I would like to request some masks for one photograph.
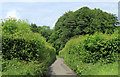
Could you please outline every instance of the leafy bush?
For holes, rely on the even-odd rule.
[[[34,70],[31,71],[35,71],[34,72],[28,71],[29,74],[30,72],[34,74],[36,74],[35,72],[37,72],[41,74],[46,73],[47,70],[50,64],[55,60],[56,56],[55,53],[56,55],[55,49],[49,44],[45,41],[45,37],[44,39],[40,34],[36,33],[34,33],[30,30],[30,26],[27,22],[19,20],[18,21],[15,19],[11,18],[9,19],[5,19],[5,22],[2,22],[2,32],[3,30],[2,45],[3,61],[6,61],[4,62],[6,63],[3,62],[3,70],[6,68],[8,69],[5,71],[4,70],[4,74],[8,74],[9,71],[7,71],[8,70],[13,71],[15,70],[13,69],[14,70],[10,70],[12,68],[8,67],[8,66],[12,66],[15,60],[15,63],[17,59],[18,63],[22,61],[24,61],[28,63],[35,62],[39,62],[38,66],[39,66],[41,67],[34,66]],[[29,68],[25,67],[26,68],[22,68],[25,69],[26,72]],[[22,64],[20,65],[25,64],[26,67],[26,63],[20,63]],[[6,65],[7,64],[9,65],[7,66],[4,66],[5,65]],[[10,61],[11,62],[13,63],[11,65]],[[22,74],[24,72],[23,70]],[[43,69],[45,70],[40,70]],[[6,62],[10,62],[8,63]],[[28,65],[30,65],[29,63]],[[41,65],[42,63],[42,67]],[[18,74],[20,74],[19,72]],[[19,65],[18,66],[19,68]]]
[[[62,49],[59,53],[60,55],[59,56],[64,58],[65,59],[65,63],[73,69],[77,74],[81,74],[83,71],[88,70],[86,69],[90,66],[88,65],[94,64],[98,62],[99,62],[103,63],[101,64],[112,63],[118,60],[118,51],[120,51],[118,47],[118,46],[120,43],[120,39],[118,38],[118,34],[114,34],[110,35],[106,34],[101,34],[97,33],[93,35],[79,36],[79,38],[76,38],[72,39],[66,43],[65,48]]]
[[[118,36],[116,35],[111,35],[113,36],[108,35],[104,35],[100,34],[102,35],[96,34],[95,35],[87,36],[84,38],[83,43],[84,41],[84,46],[87,53],[86,58],[84,55],[84,58],[82,58],[84,62],[90,63],[88,62],[92,63],[90,62],[94,63],[100,60],[102,60],[104,62],[111,62],[115,61],[118,57],[118,55],[117,55],[119,50],[118,45],[119,45],[118,42]]]
[[[32,60],[30,59],[37,60],[38,59],[39,60],[43,58],[44,57],[42,57],[45,52],[46,54],[45,50],[46,52],[45,45],[45,44],[43,40],[42,41],[42,37],[40,40],[31,40],[27,38],[21,37],[12,36],[8,35],[4,36],[6,35],[3,35],[3,41],[2,39],[3,43],[2,44],[3,58],[6,59],[10,60],[14,58],[17,58],[21,60],[30,60],[28,59]]]

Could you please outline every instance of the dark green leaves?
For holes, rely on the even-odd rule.
[[[104,33],[111,34],[113,33],[115,28],[115,24],[117,23],[117,17],[115,15],[105,12],[101,11],[103,10],[98,9],[94,8],[96,9],[90,9],[87,7],[83,7],[74,12],[70,11],[66,13],[58,19],[58,21],[56,22],[54,30],[51,36],[50,35],[50,40],[47,42],[53,43],[53,45],[57,50],[58,51],[62,49],[65,45],[68,40],[72,37],[76,36],[77,35],[82,35],[91,34],[89,35],[96,33],[94,32],[99,32]],[[58,41],[59,39],[59,42],[56,42],[56,40]]]

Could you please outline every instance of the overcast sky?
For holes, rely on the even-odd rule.
[[[10,16],[12,17],[16,17],[18,19],[23,19],[21,20],[28,19],[29,21],[29,23],[34,23],[38,25],[36,26],[44,26],[42,25],[50,26],[51,29],[52,27],[53,29],[54,25],[60,16],[62,16],[64,13],[70,11],[68,10],[75,11],[84,6],[86,6],[90,8],[90,9],[99,8],[104,11],[108,12],[109,13],[116,14],[117,17],[118,15],[118,0],[105,0],[107,1],[99,0],[81,0],[81,2],[77,0],[68,0],[70,1],[66,0],[67,1],[61,0],[62,1],[54,0],[49,0],[49,2],[46,0],[42,1],[44,0],[28,0],[30,1],[26,0],[4,0],[0,1],[0,18],[2,19],[6,18]]]

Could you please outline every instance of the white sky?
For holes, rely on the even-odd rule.
[[[17,19],[20,19],[20,15],[18,14],[16,10],[11,10],[9,11],[8,11],[5,18],[9,18],[9,16],[14,17]]]
[[[31,23],[34,23],[38,25],[39,26],[44,26],[42,25],[50,26],[50,28],[53,28],[59,17],[63,15],[64,13],[70,11],[68,10],[75,11],[84,6],[86,6],[90,8],[91,9],[98,8],[96,9],[100,8],[100,9],[109,13],[112,13],[117,15],[118,13],[118,6],[117,4],[118,0],[48,0],[50,1],[46,0],[0,0],[0,20],[1,18],[3,19],[10,16],[13,17],[17,18],[18,19],[29,19],[27,20]],[[92,2],[94,3],[91,3]]]
[[[1,0],[1,2],[118,2],[120,0]]]

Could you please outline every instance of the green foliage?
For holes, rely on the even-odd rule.
[[[51,33],[52,35],[52,31],[49,26],[42,26],[40,27],[39,25],[38,29],[39,33],[44,37],[46,38],[46,40],[47,42],[50,38]]]
[[[16,75],[26,75],[27,76],[28,75],[28,77],[29,77],[29,75],[31,75],[36,76],[34,75],[39,75],[40,77],[44,77],[42,76],[46,75],[47,71],[45,70],[48,68],[45,62],[40,63],[37,61],[25,62],[27,61],[20,61],[16,59],[12,59],[14,60],[5,60],[3,61],[2,70],[2,72],[3,70],[2,75],[13,75],[11,76]]]
[[[100,32],[104,33],[111,34],[113,33],[116,27],[115,26],[116,22],[117,24],[117,17],[112,14],[105,12],[101,11],[103,10],[98,9],[94,8],[96,9],[90,9],[87,7],[83,7],[74,12],[70,11],[66,13],[58,19],[58,20],[55,25],[52,35],[50,36],[50,40],[48,42],[52,43],[52,47],[53,46],[56,48],[57,52],[61,50],[62,50],[62,47],[63,49],[66,43],[70,38],[75,36],[78,35],[94,34],[96,32]]]
[[[117,26],[115,31],[117,31],[115,32],[120,34],[120,26]]]
[[[105,75],[118,75],[118,66],[119,66],[118,62],[113,62],[115,63],[112,63],[101,65],[101,63],[97,63],[93,65],[89,65],[87,69],[85,70],[87,71],[82,72],[82,75],[104,75],[101,77],[105,76],[106,77]]]
[[[0,50],[1,52],[2,50],[2,25],[0,23]],[[3,53],[0,52],[0,53],[1,54]]]
[[[38,26],[35,24],[31,24],[31,28],[30,29],[34,32],[40,33],[41,35],[42,36],[46,38],[46,42],[47,41],[51,38],[49,38],[52,33],[52,31],[49,26]]]
[[[44,51],[46,51],[45,47],[45,43],[43,42],[42,38],[38,38],[41,40],[28,40],[28,38],[18,37],[8,35],[4,36],[6,35],[3,35],[3,40],[2,41],[3,43],[2,44],[3,58],[5,59],[9,59],[10,60],[14,58],[17,58],[21,60],[30,60],[28,59],[32,60],[30,59],[37,60],[37,59],[40,60],[40,56],[42,60],[43,56],[42,58],[43,55],[41,54],[47,53]]]
[[[88,53],[86,54],[85,52],[86,58],[84,55],[84,58],[82,58],[83,61],[89,63],[90,62],[94,63],[100,60],[102,60],[104,62],[111,62],[115,61],[118,57],[118,55],[117,55],[119,50],[118,45],[119,45],[118,42],[119,40],[120,42],[120,39],[118,40],[118,35],[111,36],[107,35],[106,36],[101,34],[102,35],[96,34],[95,35],[87,36],[84,38],[83,43],[84,41],[84,46],[86,51],[84,51]]]
[[[39,73],[42,77],[42,74],[46,73],[49,66],[55,59],[56,58],[56,54],[55,50],[50,44],[45,41],[45,37],[44,39],[39,33],[33,33],[30,28],[30,26],[27,22],[19,20],[18,21],[15,19],[11,18],[9,19],[5,19],[5,22],[2,22],[2,29],[3,33],[2,42],[2,49],[3,57],[3,70],[8,69],[5,71],[3,71],[4,74],[13,74],[14,69],[10,69],[13,68],[14,68],[14,66],[12,67],[12,65],[17,65],[19,67],[23,64],[23,69],[25,69],[26,70],[22,72],[22,73],[26,74],[30,73],[36,75],[35,71],[36,72]],[[33,68],[29,63],[33,62],[37,62],[36,61],[41,64],[35,64],[35,65]],[[21,63],[21,61],[27,62],[27,65],[26,63]],[[22,75],[20,74],[21,71],[16,74],[20,75]],[[27,66],[28,64],[30,67],[29,69]],[[20,62],[20,66],[18,65],[17,64]],[[25,71],[28,73],[24,73]],[[16,62],[17,59],[18,62]],[[8,65],[6,66],[4,66],[4,65]],[[5,64],[4,62],[5,60]],[[15,64],[14,63],[15,60]],[[41,65],[42,63],[42,67]],[[10,65],[11,67],[9,67]],[[31,70],[33,71],[30,71]],[[10,72],[11,70],[11,73]]]
[[[17,19],[13,18],[7,18],[9,19],[4,19],[4,21],[2,21],[2,33],[5,34],[14,34],[19,35],[23,33],[25,33],[28,32],[26,33],[30,32],[30,26],[27,21],[23,20],[23,21],[19,19],[17,22]]]
[[[119,47],[118,46],[120,43],[120,39],[118,38],[118,34],[113,34],[111,35],[99,33],[95,33],[94,35],[90,35],[80,36],[78,38],[74,38],[67,42],[65,46],[65,48],[64,48],[59,52],[59,56],[64,58],[66,64],[70,67],[79,75],[80,75],[90,67],[94,64],[101,62],[99,63],[103,64],[107,64],[112,63],[118,60],[118,51],[120,51]]]
[[[31,24],[30,27],[31,25],[31,30],[34,32],[38,32],[38,29],[36,24]]]

